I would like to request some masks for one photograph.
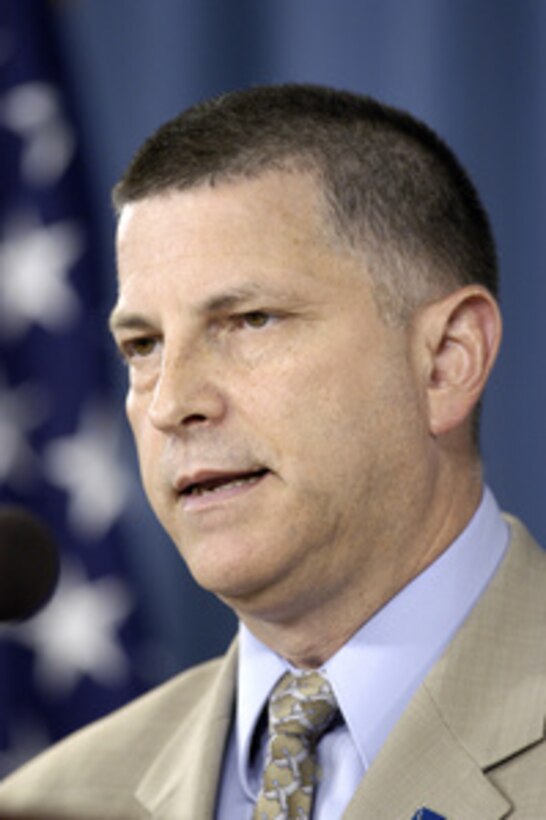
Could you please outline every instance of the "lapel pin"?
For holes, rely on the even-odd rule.
[[[448,820],[445,816],[439,814],[425,807],[421,807],[416,813],[411,820]]]

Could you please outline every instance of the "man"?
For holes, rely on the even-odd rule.
[[[503,519],[482,478],[477,442],[477,406],[498,350],[502,326],[496,299],[496,258],[488,220],[471,183],[447,147],[430,130],[407,115],[356,95],[307,86],[280,86],[237,92],[192,109],[161,128],[142,148],[117,187],[119,296],[110,324],[129,371],[127,411],[137,445],[143,481],[153,508],[197,580],[233,608],[241,620],[240,636],[224,658],[194,669],[63,743],[14,775],[0,790],[3,811],[76,818],[338,818],[483,820],[546,817],[546,647],[546,557],[517,520]]]

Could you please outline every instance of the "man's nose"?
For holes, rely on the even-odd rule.
[[[165,355],[162,364],[160,374],[154,388],[153,396],[148,412],[153,426],[162,431],[169,432],[199,425],[215,423],[222,419],[226,411],[226,403],[224,394],[219,385],[218,368],[213,365],[206,353],[198,355],[194,353],[191,357],[179,353]]]

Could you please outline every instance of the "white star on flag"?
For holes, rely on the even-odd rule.
[[[127,501],[130,489],[130,480],[119,456],[119,426],[113,423],[109,413],[103,409],[95,407],[84,413],[79,430],[73,436],[54,440],[46,450],[45,459],[46,471],[51,482],[65,490],[69,496],[68,516],[71,525],[78,534],[91,539],[98,539],[106,533],[119,517]]]
[[[131,611],[133,602],[125,584],[113,575],[91,581],[86,578],[82,567],[74,563],[63,568],[59,586],[51,601],[43,611],[27,623],[7,628],[10,638],[32,649],[35,654],[34,672],[37,684],[53,695],[66,697],[84,675],[106,687],[122,684],[129,677],[129,663],[116,633]]]
[[[8,390],[0,375],[0,482],[22,489],[30,484],[40,470],[40,465],[37,457],[28,442],[29,434],[40,426],[47,416],[48,404],[44,391],[37,385],[30,382],[26,382]]]
[[[18,85],[7,93],[0,101],[0,122],[19,136],[24,141],[21,159],[21,172],[26,181],[31,185],[53,185],[65,172],[73,158],[75,147],[74,133],[63,116],[59,94],[51,84],[43,82],[30,82]]]
[[[3,240],[0,245],[0,334],[9,339],[19,339],[34,323],[50,331],[62,331],[68,329],[79,314],[79,301],[75,292],[67,280],[73,266],[83,253],[84,245],[82,232],[73,221],[67,220],[40,226],[25,220],[18,220],[5,227]]]

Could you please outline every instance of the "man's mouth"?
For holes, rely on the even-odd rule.
[[[245,473],[217,475],[203,478],[189,484],[182,489],[181,495],[188,497],[197,497],[218,492],[222,490],[233,489],[238,487],[249,486],[256,483],[270,471],[266,468]]]

